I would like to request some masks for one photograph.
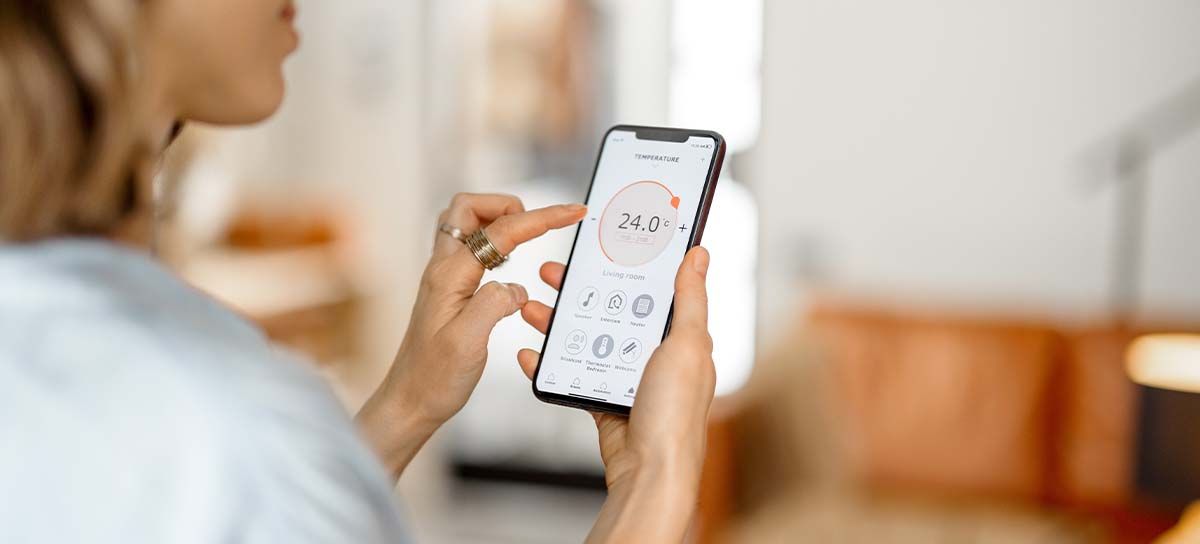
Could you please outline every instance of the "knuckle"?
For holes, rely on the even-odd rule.
[[[458,192],[453,195],[450,200],[451,208],[462,207],[466,206],[473,196],[469,193],[463,192]]]
[[[479,289],[477,294],[483,297],[487,303],[506,305],[512,302],[513,296],[510,289],[496,281],[490,281]]]
[[[488,234],[493,236],[498,235],[503,236],[508,232],[512,230],[514,225],[515,217],[511,215],[505,215],[497,218],[489,224],[487,230]]]
[[[499,196],[507,200],[517,208],[517,209],[524,210],[524,204],[520,198],[511,194],[503,193],[498,195]]]
[[[711,359],[713,344],[711,336],[706,333],[687,334],[680,338],[679,352],[689,360]]]

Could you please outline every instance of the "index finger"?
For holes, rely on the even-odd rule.
[[[580,204],[564,204],[541,208],[521,213],[506,215],[498,218],[484,229],[485,234],[499,252],[503,255],[508,255],[519,245],[544,234],[550,230],[564,227],[580,222],[586,211],[586,207]],[[455,267],[464,267],[477,272],[478,276],[473,276],[474,282],[482,277],[483,269],[473,253],[466,246],[459,246],[453,256]]]
[[[538,237],[553,229],[562,228],[577,223],[583,218],[587,208],[580,204],[565,204],[541,208],[522,213],[507,215],[499,218],[485,228],[485,232],[497,250],[506,255],[521,244]]]

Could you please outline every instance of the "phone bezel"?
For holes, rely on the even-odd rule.
[[[701,202],[692,223],[693,227],[687,247],[688,251],[700,243],[722,167],[726,147],[724,138],[714,131],[631,125],[615,125],[604,133],[593,169],[593,173],[584,201],[590,200],[596,179],[598,168],[610,135],[613,131],[625,131],[635,133],[635,138],[682,143],[693,137],[711,138],[715,144],[702,191]],[[538,388],[538,378],[549,341],[549,333],[553,325],[562,297],[561,289],[557,294],[531,386],[535,397],[544,402],[592,411],[628,415],[632,408],[619,404],[543,391]],[[564,282],[570,271],[570,267],[582,228],[582,223],[576,227],[576,232],[564,270]],[[674,312],[673,295],[662,336],[664,340],[670,330]]]

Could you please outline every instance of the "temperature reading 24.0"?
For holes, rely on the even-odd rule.
[[[650,216],[644,227],[642,221],[643,215],[641,214],[634,216],[628,213],[622,213],[623,219],[617,228],[624,230],[635,230],[653,232],[658,232],[659,228],[664,227],[670,227],[670,220],[654,215]]]
[[[600,218],[599,233],[601,251],[611,262],[626,266],[638,266],[651,261],[664,251],[675,233],[671,226],[677,222],[680,199],[665,185],[659,181],[647,180],[632,183],[617,191],[607,204]]]

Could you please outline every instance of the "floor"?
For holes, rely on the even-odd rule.
[[[605,498],[603,491],[572,489],[524,484],[458,481],[449,495],[449,506],[439,518],[423,524],[419,531],[422,541],[439,544],[492,543],[544,543],[583,542]]]

